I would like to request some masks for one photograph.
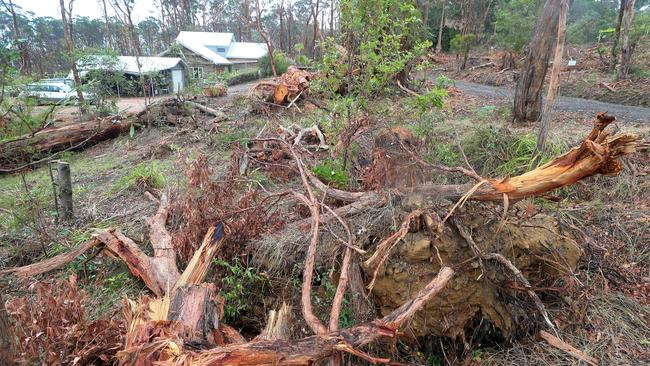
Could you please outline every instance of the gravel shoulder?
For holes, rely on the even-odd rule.
[[[642,122],[646,123],[650,122],[650,108],[639,107],[616,104],[578,98],[560,96],[555,103],[554,110],[572,112],[580,112],[594,114],[600,112],[607,112],[617,117],[618,122]],[[471,95],[501,99],[512,101],[514,97],[514,89],[484,85],[463,81],[456,81],[456,87]]]

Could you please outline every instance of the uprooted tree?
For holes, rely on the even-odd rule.
[[[390,359],[373,357],[358,348],[382,338],[396,338],[402,326],[411,321],[417,321],[406,333],[417,336],[423,330],[433,330],[439,334],[463,336],[463,326],[475,312],[481,312],[499,326],[508,327],[506,309],[498,304],[487,306],[476,297],[490,288],[489,282],[479,282],[482,276],[498,276],[499,271],[509,274],[517,281],[511,285],[527,294],[548,327],[553,328],[553,323],[520,267],[527,264],[523,256],[508,257],[518,249],[494,240],[504,228],[508,209],[515,202],[528,197],[540,196],[598,174],[618,174],[622,169],[620,157],[636,152],[641,136],[630,134],[611,135],[605,129],[615,118],[599,113],[590,134],[577,146],[537,168],[518,176],[502,178],[483,178],[469,167],[451,167],[432,164],[419,160],[401,134],[388,129],[375,139],[376,153],[370,173],[375,190],[354,192],[331,188],[309,172],[304,161],[310,156],[301,143],[293,144],[273,134],[254,140],[266,150],[274,150],[274,166],[283,158],[291,171],[299,177],[302,188],[280,193],[257,192],[257,200],[249,192],[233,204],[234,191],[216,190],[215,198],[201,197],[208,205],[219,206],[214,217],[205,212],[185,212],[196,223],[219,217],[219,222],[203,225],[205,235],[201,243],[191,243],[195,248],[184,271],[179,271],[176,260],[180,249],[166,226],[170,205],[166,195],[160,195],[158,212],[147,221],[154,255],[148,255],[132,240],[114,228],[99,230],[91,240],[70,252],[27,266],[2,271],[24,278],[60,268],[85,251],[96,249],[125,262],[132,274],[143,280],[153,295],[125,302],[125,316],[128,324],[124,348],[116,355],[122,365],[161,363],[173,365],[306,365],[329,357],[338,365],[344,352],[374,363],[389,363]],[[246,240],[263,257],[267,257],[269,240],[277,248],[283,236],[296,243],[284,260],[304,263],[301,293],[301,309],[304,321],[315,335],[299,339],[286,339],[286,332],[275,328],[286,325],[287,309],[270,313],[267,329],[255,339],[247,340],[221,320],[223,302],[213,284],[204,283],[211,260],[233,240]],[[383,317],[344,329],[338,329],[338,320],[344,296],[354,285],[351,274],[360,260],[369,279],[368,284],[380,304]],[[339,278],[328,321],[324,322],[314,311],[311,301],[315,265],[329,248],[340,257]],[[357,217],[387,205],[402,217],[402,227],[363,251],[350,224]],[[272,225],[261,208],[271,200],[291,198],[308,209],[309,217],[282,226]],[[502,221],[486,231],[473,226],[471,210],[463,213],[461,207],[468,201],[504,202]],[[429,184],[416,174],[411,178],[404,156],[418,162],[423,170],[463,174],[476,182],[447,185]],[[396,251],[420,272],[412,293],[397,290],[399,296],[390,297],[395,282],[405,278],[390,261]],[[447,326],[414,320],[420,310],[431,311],[430,303],[441,304],[438,314],[449,320]],[[332,222],[340,225],[340,235],[328,242],[322,228]],[[549,273],[556,269],[558,263],[570,266],[575,257],[555,260],[546,258]],[[558,252],[575,252],[570,242],[558,234]],[[473,309],[467,316],[454,313],[448,306],[461,303]],[[270,229],[242,238],[244,227],[265,227]],[[511,230],[510,235],[529,236],[534,232],[521,228]],[[418,227],[431,235],[423,240],[416,238]],[[415,250],[406,251],[401,243],[408,235],[412,240],[405,241]],[[240,164],[232,164],[229,177],[234,178]],[[435,212],[441,199],[453,203]],[[190,200],[180,207],[198,207],[199,202]],[[488,291],[484,296],[495,303],[498,298]],[[206,170],[189,180],[206,179]],[[549,236],[548,230],[533,234],[542,238]],[[263,157],[256,155],[254,161],[264,165]],[[381,153],[380,149],[392,149],[391,154]],[[391,155],[394,161],[380,160]],[[435,295],[442,291],[443,295],[439,301]],[[240,154],[258,154],[251,150]],[[235,187],[234,179],[226,187]]]

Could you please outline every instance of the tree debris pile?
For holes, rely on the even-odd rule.
[[[270,102],[276,105],[290,105],[295,103],[299,97],[308,91],[310,82],[315,78],[316,74],[308,71],[300,69],[294,66],[289,66],[288,70],[276,81],[271,82],[265,81],[259,83],[252,88],[249,92],[249,97],[257,96],[255,98]]]
[[[142,280],[153,295],[126,303],[125,314],[128,325],[124,348],[116,355],[122,364],[132,365],[155,361],[171,365],[240,364],[308,365],[323,359],[340,360],[343,352],[373,363],[387,363],[391,360],[368,355],[358,348],[382,338],[396,338],[399,330],[413,337],[431,334],[462,338],[471,329],[471,321],[486,318],[506,335],[523,326],[517,316],[529,319],[537,313],[551,330],[556,328],[534,289],[540,286],[556,286],[570,277],[582,252],[574,240],[558,228],[555,220],[513,203],[529,197],[539,196],[597,174],[616,174],[623,168],[618,158],[635,152],[642,138],[632,134],[611,135],[605,129],[615,118],[600,113],[590,134],[576,147],[540,167],[518,176],[492,179],[480,177],[469,167],[447,167],[425,162],[414,155],[408,133],[396,130],[379,133],[373,150],[389,160],[384,164],[374,162],[375,176],[382,177],[375,190],[352,192],[330,187],[311,173],[305,161],[316,155],[305,147],[301,136],[252,139],[253,143],[273,142],[265,147],[281,152],[299,178],[302,190],[295,185],[277,193],[253,189],[253,184],[238,183],[236,177],[242,170],[243,157],[253,157],[252,153],[234,154],[224,183],[211,182],[207,158],[199,158],[190,176],[190,189],[174,208],[163,193],[157,213],[147,220],[153,255],[147,254],[137,243],[114,228],[99,230],[91,240],[71,251],[29,266],[2,270],[25,278],[62,267],[81,254],[95,248],[126,263],[131,273]],[[290,340],[270,338],[287,331],[268,331],[269,336],[248,340],[222,321],[224,303],[211,283],[204,280],[217,254],[234,257],[243,253],[255,259],[261,270],[284,266],[273,274],[280,277],[295,267],[302,271],[299,301],[305,327],[313,333]],[[340,315],[346,292],[362,292],[367,284],[382,316],[339,330]],[[423,179],[401,180],[409,166],[398,164],[400,160],[420,165],[419,169],[462,174],[477,183],[442,185],[427,183]],[[335,269],[334,294],[328,309],[317,312],[313,302],[315,273]],[[302,219],[274,209],[277,202],[289,198],[309,212]],[[470,201],[503,202],[503,213],[498,215],[488,203]],[[354,274],[362,260],[366,279]],[[177,263],[179,257],[188,261],[182,272]],[[295,278],[281,277],[287,283]]]
[[[212,85],[210,85],[204,86],[203,91],[203,95],[207,97],[222,97],[226,95],[227,94],[227,90],[228,88],[226,84],[219,82]]]

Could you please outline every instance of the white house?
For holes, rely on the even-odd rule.
[[[268,53],[268,49],[265,43],[241,42],[236,42],[233,33],[203,32],[197,32],[181,31],[176,39],[176,43],[181,47],[181,55],[190,68],[192,78],[203,78],[205,74],[209,73],[220,72],[227,70],[237,70],[257,67],[257,61]],[[172,50],[169,49],[159,55],[162,56],[169,54]]]
[[[128,78],[136,78],[142,75],[151,76],[155,73],[163,84],[159,85],[163,90],[153,91],[157,93],[162,92],[168,92],[177,93],[187,84],[186,77],[188,70],[187,64],[181,58],[175,57],[152,57],[118,56],[116,61],[112,56],[99,56],[87,56],[78,61],[78,66],[82,78],[88,71],[95,70],[105,70],[123,73]]]

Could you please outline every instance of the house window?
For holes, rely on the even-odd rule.
[[[203,77],[203,68],[201,67],[192,67],[192,78],[197,79],[202,79]]]
[[[217,47],[217,52],[225,53],[226,49],[222,47]]]

